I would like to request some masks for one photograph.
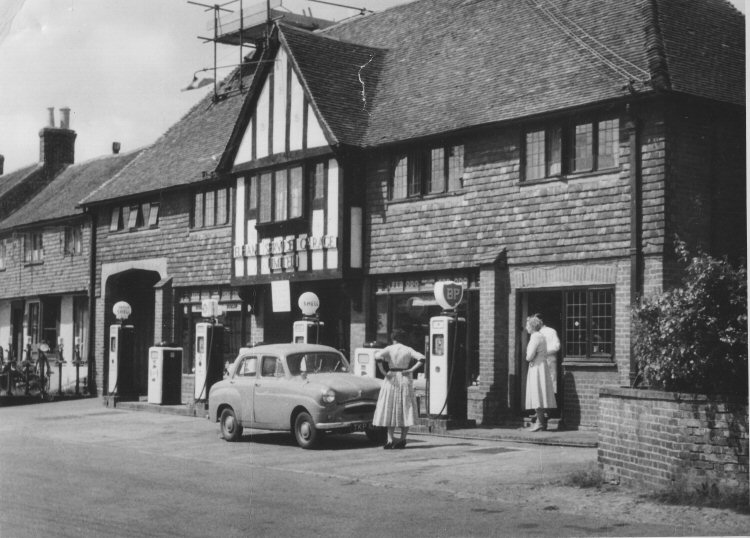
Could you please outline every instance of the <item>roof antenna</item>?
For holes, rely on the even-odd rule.
[[[375,12],[364,7],[360,8],[348,5],[337,3],[332,2],[324,0],[309,0],[309,1],[333,6],[356,10],[360,11],[360,15],[364,15],[367,13],[373,13]]]
[[[188,0],[187,3],[207,8],[205,11],[213,10],[214,14],[214,34],[213,38],[198,37],[204,40],[204,42],[213,42],[213,51],[214,97],[214,101],[218,101],[217,86],[217,46],[218,34],[219,16],[221,11],[232,13],[232,10],[224,8],[223,6],[236,2],[238,0],[231,0],[222,4],[209,5],[197,2],[192,0]]]

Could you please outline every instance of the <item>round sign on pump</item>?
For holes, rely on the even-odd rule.
[[[314,316],[318,309],[320,305],[318,297],[315,293],[311,292],[305,292],[301,294],[298,300],[298,305],[304,316]]]
[[[448,281],[439,281],[435,283],[434,292],[435,299],[444,310],[454,310],[460,303],[463,296],[463,286],[459,283]]]
[[[113,312],[117,320],[125,321],[132,313],[131,305],[124,301],[120,301],[115,303],[113,307]]]

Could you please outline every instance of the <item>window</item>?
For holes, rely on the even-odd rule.
[[[82,252],[82,227],[80,226],[65,227],[64,232],[64,255],[80,255]]]
[[[257,364],[257,357],[253,356],[244,358],[240,364],[238,370],[236,374],[237,376],[254,377],[256,376]]]
[[[262,366],[261,375],[264,377],[283,377],[284,372],[283,366],[280,360],[275,357],[271,356],[262,356]]]
[[[43,251],[43,247],[42,232],[34,232],[32,233],[27,233],[24,237],[24,262],[28,264],[38,263],[42,263],[44,258]]]
[[[565,296],[565,319],[566,325],[565,332],[566,358],[582,359],[611,359],[614,351],[614,295],[612,289],[582,289],[566,291]]]
[[[401,154],[396,157],[393,163],[390,191],[390,199],[395,200],[421,196],[429,194],[440,194],[461,189],[464,171],[464,145],[450,145],[421,150],[417,150]]]
[[[286,169],[276,170],[263,173],[259,176],[259,190],[257,198],[248,198],[248,208],[250,208],[250,201],[259,206],[259,214],[258,218],[260,223],[280,222],[304,216],[304,195],[303,168],[298,166]],[[254,188],[255,181],[251,181],[251,188]]]
[[[31,343],[34,344],[39,343],[40,339],[40,302],[30,302],[28,305],[28,331],[27,336],[31,338]]]
[[[7,241],[4,240],[0,241],[0,270],[5,270],[6,268],[6,259],[7,251],[6,242]]]
[[[226,187],[213,189],[196,192],[193,199],[193,227],[198,228],[218,226],[223,226],[229,224],[230,220],[230,205],[231,201],[230,190]]]
[[[543,128],[534,128],[526,131],[524,135],[524,180],[538,180],[562,175],[568,173],[579,173],[610,169],[619,166],[619,120],[615,118],[598,120],[574,121],[566,127],[559,125]]]
[[[158,226],[159,216],[159,203],[150,203],[146,202],[144,203],[113,207],[110,220],[110,225],[109,230],[113,232],[127,230],[135,230],[147,228],[154,228]]]

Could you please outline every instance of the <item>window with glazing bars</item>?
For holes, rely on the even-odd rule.
[[[579,290],[570,290],[565,293],[565,336],[566,358],[612,358],[614,351],[614,295],[612,289],[581,289]]]

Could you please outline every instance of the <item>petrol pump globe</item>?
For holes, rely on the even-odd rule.
[[[132,314],[132,308],[127,302],[123,301],[119,301],[113,305],[113,312],[115,316],[118,321],[123,322]]]
[[[318,296],[312,292],[305,292],[301,294],[298,300],[298,305],[304,316],[311,317],[315,315],[320,305]]]

